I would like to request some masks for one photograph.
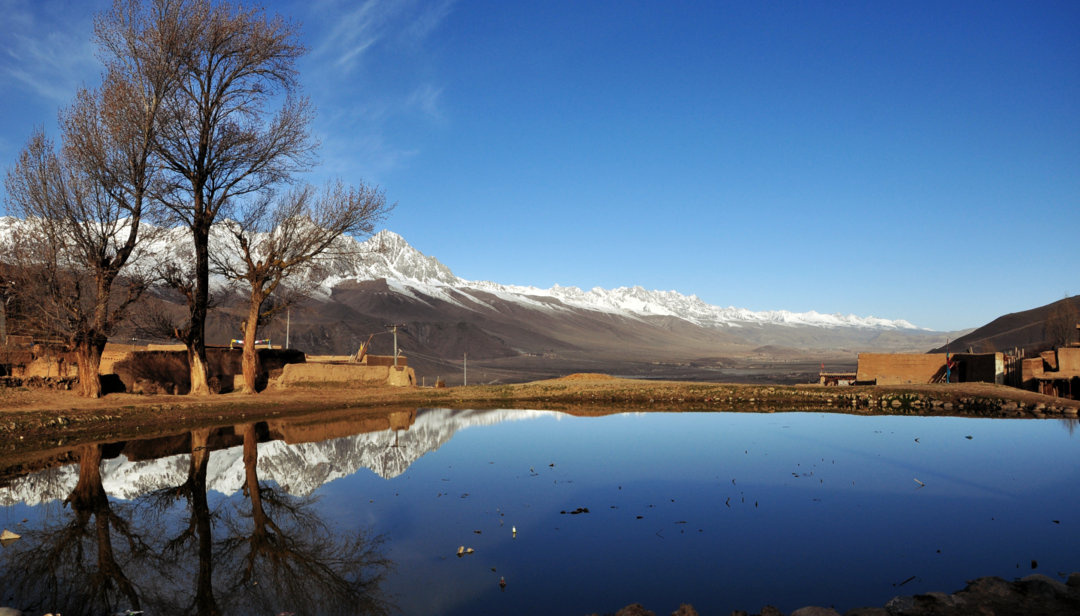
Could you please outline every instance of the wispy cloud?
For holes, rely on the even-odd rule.
[[[405,103],[407,107],[418,109],[430,118],[434,120],[443,120],[443,115],[439,103],[443,89],[435,86],[429,83],[425,83],[419,87],[407,98]]]
[[[336,0],[330,0],[320,4],[319,14],[333,16],[333,23],[324,39],[313,51],[313,56],[328,58],[333,65],[347,71],[356,68],[372,50],[380,45],[393,46],[415,46],[421,44],[440,24],[451,11],[454,0],[438,0],[434,2],[423,2],[419,0],[366,0],[356,5]]]
[[[403,38],[406,42],[417,43],[421,42],[429,36],[445,19],[449,14],[456,0],[438,0],[425,5],[403,32]]]
[[[447,117],[443,100],[443,86],[438,83],[437,64],[427,43],[452,12],[455,0],[365,0],[355,4],[340,0],[323,0],[314,7],[305,23],[305,33],[314,50],[305,62],[308,83],[320,109],[320,117],[316,124],[322,138],[323,172],[376,177],[408,165],[408,161],[418,154],[415,143],[401,144],[397,130],[415,120],[444,125]]]
[[[0,9],[4,16],[0,26],[0,84],[24,88],[49,101],[64,104],[71,100],[78,84],[95,78],[99,65],[95,57],[95,46],[91,43],[92,19],[89,14],[84,17],[71,15],[67,5],[54,3],[33,3],[21,0],[1,0]]]
[[[319,176],[340,177],[350,182],[362,178],[370,182],[379,183],[381,178],[408,165],[410,160],[419,154],[418,150],[397,147],[379,133],[372,133],[360,137],[348,139],[331,139],[324,143],[322,154],[325,162],[316,170]]]

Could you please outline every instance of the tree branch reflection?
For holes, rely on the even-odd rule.
[[[23,606],[24,611],[52,611],[75,615],[117,612],[122,606],[140,610],[140,590],[129,576],[151,553],[140,532],[130,520],[131,507],[110,502],[104,490],[100,470],[103,448],[99,445],[88,445],[78,448],[79,476],[77,485],[64,502],[64,508],[70,507],[70,513],[62,513],[57,519],[47,519],[40,528],[26,530],[22,539],[4,550],[3,593]],[[120,541],[120,550],[114,547],[114,532]]]
[[[393,606],[379,587],[394,565],[380,550],[386,539],[362,530],[339,534],[317,514],[317,499],[296,497],[259,480],[257,471],[259,434],[256,423],[237,427],[237,432],[243,435],[244,491],[246,501],[236,501],[222,517],[224,534],[218,551],[224,569],[230,572],[222,596],[228,596],[230,603],[256,611],[278,612],[283,609],[301,614],[389,614]]]
[[[0,552],[0,604],[8,604],[30,613],[58,612],[70,616],[145,610],[147,614],[177,616],[292,612],[296,614],[389,614],[396,608],[380,587],[394,565],[384,554],[385,538],[363,529],[340,532],[322,517],[315,498],[294,496],[258,478],[258,441],[267,434],[266,423],[219,429],[203,429],[190,431],[190,458],[184,482],[156,490],[129,502],[109,499],[101,480],[102,444],[79,447],[79,479],[58,515],[47,515],[39,528],[23,530],[23,538]],[[220,498],[207,492],[211,451],[234,442],[242,434],[244,477],[242,493]]]

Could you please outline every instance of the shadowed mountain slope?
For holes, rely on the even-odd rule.
[[[1080,296],[1064,299],[1039,307],[1025,311],[1007,314],[952,341],[949,346],[950,351],[955,352],[969,348],[979,352],[988,340],[999,352],[1006,349],[1021,348],[1031,350],[1041,349],[1047,345],[1044,328],[1047,318],[1055,308],[1067,302],[1080,312]],[[945,346],[942,345],[930,352],[945,352]]]

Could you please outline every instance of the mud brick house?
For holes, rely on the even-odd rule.
[[[1004,384],[1005,360],[1003,353],[959,353],[948,356],[953,362],[952,370],[946,371],[947,354],[902,354],[860,353],[855,381],[859,384],[891,385],[908,384],[945,383],[947,372],[949,382],[978,382]]]
[[[1059,397],[1073,398],[1080,389],[1080,347],[1062,347],[1052,351],[1047,351],[1034,358],[1024,359],[1022,363],[1022,388],[1028,390]]]

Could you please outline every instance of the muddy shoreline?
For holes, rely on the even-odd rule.
[[[354,389],[332,388],[272,388],[258,395],[226,394],[206,397],[114,394],[95,400],[81,398],[71,391],[0,388],[0,461],[8,467],[30,457],[39,458],[51,449],[68,448],[76,444],[137,437],[145,438],[186,429],[226,425],[333,410],[349,410],[358,414],[382,412],[394,408],[507,408],[552,410],[580,416],[597,416],[623,412],[809,412],[863,415],[897,415],[983,417],[1006,419],[1076,418],[1080,403],[1002,386],[978,384],[867,387],[773,386],[621,379],[599,375],[575,375],[558,379],[511,385],[486,385],[437,389],[373,387]]]
[[[512,385],[486,385],[438,389],[375,387],[354,389],[332,388],[269,389],[258,395],[226,394],[206,397],[114,394],[95,400],[81,398],[71,391],[0,389],[0,437],[5,443],[0,458],[10,458],[16,453],[81,442],[158,434],[163,431],[254,421],[280,415],[295,415],[327,410],[354,409],[359,413],[392,407],[519,408],[555,410],[585,417],[630,411],[669,412],[824,412],[864,415],[899,415],[985,417],[1010,419],[1076,418],[1080,403],[1002,386],[979,384],[828,388],[816,386],[769,386],[635,380],[589,375],[559,379]]]

